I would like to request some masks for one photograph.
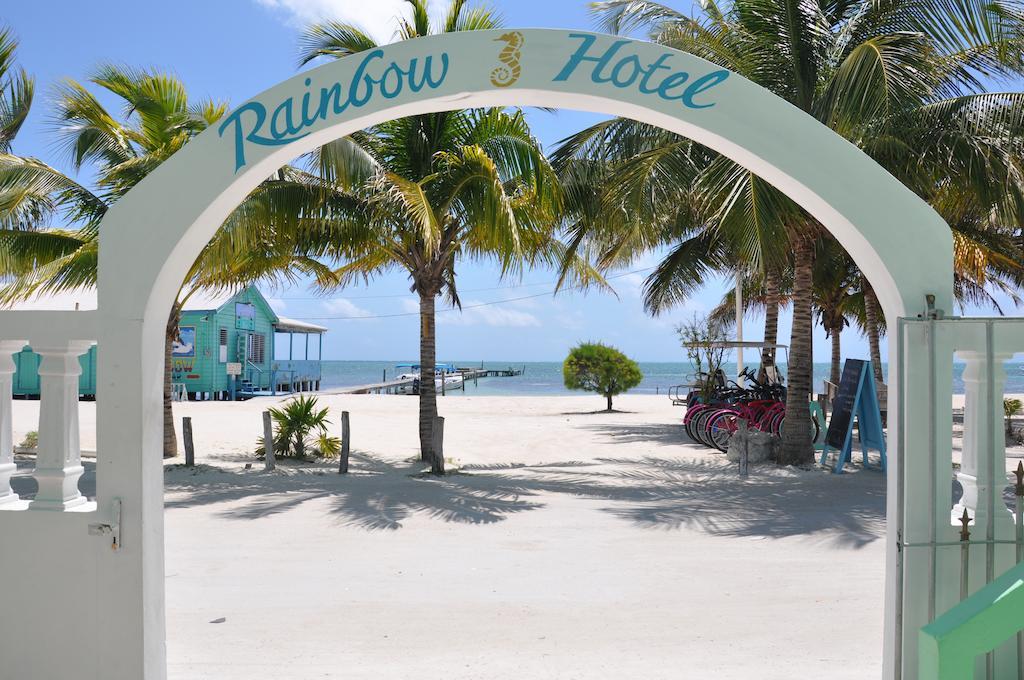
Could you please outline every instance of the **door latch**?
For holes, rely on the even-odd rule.
[[[112,517],[111,523],[95,523],[88,526],[89,535],[96,536],[109,536],[111,540],[111,549],[115,551],[119,550],[121,546],[121,537],[120,532],[122,503],[120,498],[115,498],[112,502],[112,509],[111,513]]]

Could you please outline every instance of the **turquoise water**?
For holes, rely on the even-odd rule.
[[[500,369],[512,367],[526,370],[522,376],[510,378],[489,378],[467,385],[465,395],[573,394],[562,385],[562,362],[510,362],[492,361],[483,363],[485,368]],[[324,360],[322,388],[342,387],[380,382],[386,373],[387,380],[396,376],[395,365],[404,361],[330,361]],[[691,365],[685,362],[639,362],[645,380],[632,393],[649,394],[664,393],[668,387],[685,382],[687,375],[694,373]],[[1007,393],[1024,393],[1024,363],[1007,364]],[[830,367],[829,363],[815,363],[815,391],[823,391],[823,381],[828,378]],[[954,366],[954,392],[963,393],[962,373],[963,366]],[[453,361],[458,367],[480,367],[480,361]]]

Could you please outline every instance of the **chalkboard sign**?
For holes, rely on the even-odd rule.
[[[864,465],[868,466],[868,449],[873,448],[879,451],[882,471],[886,466],[886,446],[879,403],[870,362],[862,360],[848,359],[845,364],[837,395],[833,402],[833,413],[827,431],[820,464],[825,465],[830,448],[838,450],[838,457],[833,471],[841,474],[845,463],[851,459],[852,447],[853,421],[857,421]]]
[[[863,360],[847,359],[845,363],[837,393],[832,405],[832,414],[826,434],[826,442],[828,446],[841,451],[844,446],[846,435],[850,427],[854,412],[855,403],[867,362]]]

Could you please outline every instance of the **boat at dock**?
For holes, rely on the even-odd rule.
[[[434,377],[435,389],[439,391],[451,389],[462,389],[464,385],[464,376],[454,364],[435,364]],[[402,393],[417,393],[422,376],[421,366],[417,364],[397,364],[395,372],[402,371],[396,376],[396,381],[412,381],[412,384],[406,385],[398,390]]]

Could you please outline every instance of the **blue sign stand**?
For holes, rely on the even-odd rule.
[[[880,467],[883,473],[886,469],[886,445],[879,402],[870,362],[865,361],[863,369],[860,373],[851,411],[842,440],[842,447],[838,449],[838,456],[832,471],[837,474],[843,473],[844,464],[852,459],[853,418],[857,419],[864,467],[868,467],[868,449],[877,449],[880,454]],[[825,465],[829,454],[830,442],[827,434],[822,450],[820,464]],[[831,448],[836,448],[834,440]]]

